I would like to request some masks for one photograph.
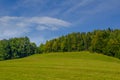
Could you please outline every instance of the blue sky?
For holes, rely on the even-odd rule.
[[[0,0],[0,39],[9,38],[15,37],[28,36],[32,42],[36,42],[38,44],[37,45],[53,38],[68,34],[68,33],[75,32],[85,32],[92,31],[96,29],[105,29],[109,27],[115,29],[120,29],[120,0]]]

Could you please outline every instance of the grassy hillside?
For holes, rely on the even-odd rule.
[[[26,58],[11,60],[4,61],[0,61],[0,80],[120,80],[120,60],[115,58],[110,57],[99,54],[94,53],[92,54],[88,52],[68,52],[66,53],[60,53],[42,54],[38,54],[31,56],[30,56]]]

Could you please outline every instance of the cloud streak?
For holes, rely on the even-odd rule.
[[[84,7],[93,2],[95,0],[81,0],[81,1],[74,5],[65,12],[64,15],[67,14],[68,14],[79,9],[79,8]]]
[[[0,17],[0,27],[1,25],[0,30],[0,35],[1,33],[0,38],[0,39],[2,38],[13,37],[20,36],[26,34],[30,32],[32,32],[32,30],[40,31],[43,30],[41,31],[46,30],[57,30],[61,28],[70,26],[72,24],[68,22],[60,19],[49,17],[18,17],[4,16],[5,17]]]

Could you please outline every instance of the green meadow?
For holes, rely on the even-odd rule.
[[[100,54],[87,52],[71,52],[59,53],[59,52],[57,53],[41,54],[37,54],[27,57],[19,59],[5,60],[7,61],[0,61],[0,80],[120,80],[120,60],[116,58],[111,57]]]

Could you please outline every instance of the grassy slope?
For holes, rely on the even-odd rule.
[[[120,60],[119,60],[115,58],[110,57],[99,54],[91,54],[88,52],[73,52],[71,53],[60,53],[42,54],[38,54],[25,58],[13,60],[4,61],[0,61],[0,80],[120,80]]]

